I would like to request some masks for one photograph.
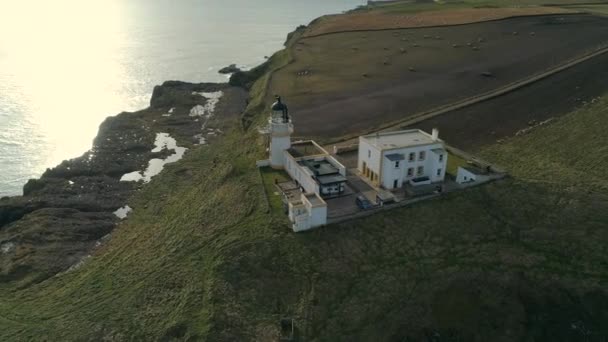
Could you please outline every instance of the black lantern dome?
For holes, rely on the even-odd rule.
[[[279,111],[284,112],[288,111],[288,107],[282,102],[281,97],[277,95],[276,97],[275,95],[276,100],[271,107],[272,111]]]
[[[281,97],[277,95],[276,98],[276,102],[274,103],[273,104],[271,108],[274,113],[279,112],[281,113],[281,116],[284,123],[286,123],[290,121],[288,111],[288,107],[281,101]]]

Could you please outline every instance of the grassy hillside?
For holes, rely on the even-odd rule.
[[[501,145],[488,147],[482,155],[512,170],[514,178],[364,219],[331,226],[306,234],[291,234],[284,216],[268,214],[260,175],[253,165],[263,152],[256,133],[244,133],[237,128],[214,146],[193,149],[182,162],[172,165],[135,196],[133,214],[113,233],[112,239],[80,268],[25,289],[0,288],[0,340],[27,340],[274,340],[281,316],[294,317],[302,340],[337,341],[372,340],[517,340],[525,338],[541,341],[599,340],[607,337],[608,301],[605,290],[608,277],[608,177],[605,172],[608,120],[608,96],[597,103]]]
[[[276,210],[280,205],[271,191],[267,203],[262,178],[269,190],[272,179],[256,170],[253,163],[264,156],[264,146],[255,129],[243,131],[239,122],[213,145],[193,148],[182,161],[171,165],[136,195],[129,204],[135,211],[113,232],[112,237],[78,268],[24,289],[0,283],[0,341],[140,340],[276,341],[281,317],[294,317],[300,340],[325,341],[465,341],[601,341],[608,338],[608,246],[608,147],[608,95],[595,103],[498,145],[484,147],[481,156],[510,170],[512,178],[413,206],[301,234],[291,233],[285,216]],[[263,71],[264,76],[251,85],[251,99],[245,123],[258,124],[265,119],[258,114],[270,96],[266,91],[272,75],[265,72],[285,66],[292,58],[288,51],[275,54]]]
[[[473,7],[480,8],[509,7],[523,7],[532,6],[555,5],[560,6],[576,4],[600,4],[604,2],[603,0],[514,0],[445,0],[443,1],[422,2],[412,1],[408,1],[392,2],[384,4],[380,3],[362,10],[367,11],[372,10],[377,11],[381,11],[389,13],[411,13],[423,11],[465,8],[469,8]]]
[[[493,8],[461,10],[426,11],[412,15],[385,15],[384,6],[371,11],[324,17],[312,23],[299,38],[294,39],[287,49],[289,56],[288,62],[268,78],[265,96],[255,96],[270,102],[268,95],[280,93],[288,102],[297,126],[296,135],[304,137],[314,137],[318,140],[332,141],[337,137],[368,133],[373,130],[388,127],[444,106],[472,99],[482,94],[499,90],[548,71],[584,56],[606,44],[607,18],[582,14],[522,17],[465,25],[419,28],[344,32],[343,30],[364,30],[374,26],[403,27],[422,25],[442,25],[451,23],[453,19],[464,18],[466,22],[489,19],[500,13],[507,16],[558,10],[558,7],[514,7],[497,10]],[[539,121],[545,113],[529,112],[526,104],[538,98],[533,94],[519,102],[521,117],[509,121],[514,124],[496,128],[492,121],[501,119],[494,109],[483,114],[487,120],[478,120],[476,124],[488,122],[482,129],[497,132],[492,138],[496,140],[526,127],[531,120]],[[583,65],[572,69],[577,73],[563,89],[579,88]],[[397,3],[386,5],[386,8],[400,7],[416,9],[416,5]],[[310,33],[330,32],[342,32],[318,36],[306,36]],[[558,97],[560,104],[570,93]],[[471,6],[467,2],[457,6]],[[608,87],[598,86],[606,92]]]
[[[112,239],[80,268],[27,289],[2,288],[0,292],[0,340],[43,339],[53,340],[98,339],[122,340],[127,338],[150,339],[173,336],[180,337],[206,336],[212,328],[219,281],[215,274],[218,266],[224,263],[223,254],[237,240],[252,242],[270,232],[270,220],[258,206],[262,201],[257,175],[252,168],[252,153],[258,148],[249,144],[251,137],[243,137],[237,132],[228,135],[217,148],[202,147],[187,154],[183,161],[170,167],[141,191],[131,203],[135,210],[128,220],[113,232]]]

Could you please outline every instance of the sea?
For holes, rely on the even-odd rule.
[[[20,195],[26,180],[40,176],[46,168],[52,167],[64,160],[80,156],[90,148],[101,122],[107,117],[125,111],[147,108],[153,87],[167,80],[178,80],[196,82],[227,82],[227,76],[217,73],[219,69],[233,63],[243,68],[253,67],[281,48],[289,32],[323,14],[339,13],[365,4],[367,0],[51,0],[0,0],[0,196]]]

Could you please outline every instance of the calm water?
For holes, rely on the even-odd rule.
[[[231,63],[251,67],[263,61],[263,57],[281,48],[287,34],[300,24],[305,24],[322,14],[337,13],[364,4],[365,0],[105,0],[0,0],[0,196],[20,194],[22,185],[30,178],[38,177],[46,168],[58,164],[61,160],[78,156],[89,148],[100,124],[106,116],[147,107],[153,86],[166,80],[203,81],[226,81],[225,77],[216,73],[218,69]]]

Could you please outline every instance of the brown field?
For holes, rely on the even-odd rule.
[[[521,130],[530,126],[571,112],[577,108],[593,102],[608,91],[608,69],[604,66],[608,65],[608,54],[604,54],[538,82],[502,96],[461,109],[453,111],[419,123],[414,126],[429,131],[436,127],[440,129],[442,139],[455,146],[471,151],[475,151],[487,145],[492,145],[508,136],[512,136]]]
[[[589,15],[569,15],[565,16],[523,17],[461,26],[336,34],[299,40],[293,51],[295,61],[274,74],[270,83],[269,94],[281,94],[289,105],[296,124],[296,135],[328,140],[370,131],[390,123],[406,119],[415,114],[499,88],[542,72],[608,44],[608,19]],[[561,94],[581,85],[581,77],[563,80]],[[527,112],[526,103],[537,104],[537,94],[531,93],[518,101],[524,101],[516,107]],[[544,92],[545,102],[557,101],[550,92]],[[535,118],[522,114],[520,120],[526,122]],[[503,134],[511,134],[519,122]],[[489,106],[485,115],[497,110]],[[446,131],[450,125],[439,125]],[[489,71],[493,77],[482,76]],[[598,77],[592,71],[588,77]]]
[[[418,13],[407,14],[377,11],[369,12],[355,12],[347,14],[327,16],[321,19],[304,32],[304,37],[308,37],[338,32],[376,30],[429,27],[451,25],[458,25],[504,19],[514,17],[572,13],[576,13],[575,10],[553,7],[526,7],[522,8],[475,8],[457,9],[446,11],[430,11]]]

